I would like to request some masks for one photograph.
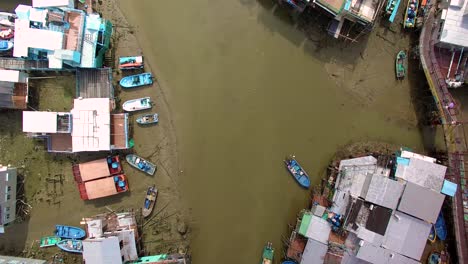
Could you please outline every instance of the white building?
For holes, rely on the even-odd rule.
[[[14,221],[16,214],[16,194],[17,176],[17,172],[16,168],[9,167],[0,165],[0,233],[4,233],[4,226]]]

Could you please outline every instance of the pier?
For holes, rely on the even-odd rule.
[[[444,134],[448,155],[448,168],[446,178],[457,184],[459,189],[456,193],[452,200],[452,209],[458,257],[459,263],[466,263],[468,260],[467,235],[468,227],[468,213],[465,214],[465,209],[464,205],[468,200],[466,185],[465,168],[465,162],[468,161],[468,149],[466,140],[463,129],[463,123],[455,101],[449,91],[443,74],[434,50],[434,45],[437,40],[438,21],[435,16],[435,7],[432,7],[428,13],[419,39],[419,48],[421,64],[439,112]]]

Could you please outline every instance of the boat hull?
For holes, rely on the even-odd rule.
[[[119,69],[124,70],[138,69],[142,69],[144,66],[143,61],[143,57],[141,56],[131,56],[129,57],[120,57],[119,60]]]
[[[82,242],[81,240],[71,239],[66,239],[61,241],[56,244],[60,249],[67,252],[74,253],[82,254],[83,250]]]
[[[142,115],[138,117],[137,116],[136,122],[141,125],[145,125],[154,124],[158,123],[158,114],[156,113],[154,114],[152,114]]]
[[[152,108],[152,105],[150,97],[143,97],[145,98],[141,98],[129,100],[123,103],[122,107],[124,111],[130,112],[144,110]]]
[[[274,254],[274,250],[271,243],[269,241],[266,246],[265,246],[263,250],[262,257],[260,264],[272,264],[273,262]]]
[[[0,52],[3,52],[8,51],[12,49],[14,45],[13,42],[5,40],[1,40],[0,43]]]
[[[68,239],[80,239],[85,237],[86,236],[86,232],[82,229],[77,227],[61,225],[56,225],[56,230],[55,235],[61,238]]]
[[[156,173],[157,166],[154,164],[138,156],[133,154],[130,154],[126,156],[126,158],[127,162],[132,166],[143,172],[144,172],[150,175],[154,175],[155,171]]]
[[[440,240],[444,241],[447,237],[447,230],[444,218],[442,212],[440,212],[435,224],[434,225],[436,235]]]
[[[306,172],[304,170],[294,158],[289,158],[284,161],[287,169],[301,187],[308,189],[310,186],[310,179]]]
[[[151,73],[143,73],[141,74],[133,75],[122,78],[119,83],[122,87],[127,89],[140,87],[153,84],[153,77]]]
[[[156,186],[151,186],[153,187],[149,187],[146,194],[144,205],[142,209],[142,213],[143,217],[147,217],[151,214],[154,209],[156,203],[158,192],[158,190],[154,187]]]
[[[399,51],[399,52],[397,55],[395,62],[395,66],[396,78],[401,80],[405,78],[407,70],[407,56],[405,52],[406,51]]]
[[[47,236],[49,237],[45,237],[41,238],[40,243],[40,247],[42,248],[54,246],[60,241],[61,241],[61,238],[57,236]]]

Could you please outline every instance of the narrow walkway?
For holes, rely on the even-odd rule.
[[[458,263],[467,263],[468,259],[467,237],[466,236],[468,229],[468,219],[464,214],[464,206],[467,202],[467,194],[464,164],[468,158],[468,150],[464,135],[463,126],[459,125],[460,117],[456,104],[448,90],[444,77],[439,70],[439,66],[434,53],[434,44],[437,38],[437,34],[438,24],[435,18],[435,7],[432,7],[426,18],[420,37],[419,44],[420,58],[422,66],[435,101],[440,114],[448,153],[449,167],[446,178],[456,183],[459,189],[452,201],[453,222],[457,244]],[[448,106],[453,103],[453,107]]]

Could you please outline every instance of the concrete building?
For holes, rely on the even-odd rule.
[[[4,233],[4,226],[14,221],[16,216],[16,204],[17,176],[17,172],[16,168],[12,168],[0,165],[0,233]]]
[[[47,139],[48,152],[60,152],[67,153],[101,151],[107,151],[117,149],[125,149],[129,148],[128,123],[128,113],[110,114],[113,107],[113,101],[108,98],[87,98],[85,99],[75,99],[73,108],[69,113],[57,112],[23,111],[23,131],[33,137]]]
[[[52,69],[62,69],[67,67],[92,68],[99,68],[103,66],[104,56],[106,52],[109,48],[112,31],[112,24],[108,21],[100,17],[100,14],[86,14],[84,11],[73,9],[73,1],[38,1],[33,2],[34,7],[25,5],[19,5],[15,11],[18,17],[15,21],[15,44],[13,50],[13,57],[42,60],[40,59],[44,59],[48,60],[48,67]]]
[[[27,73],[22,72],[15,70],[8,70],[0,69],[0,108],[13,109],[26,109],[28,104],[29,82],[29,77]]]

